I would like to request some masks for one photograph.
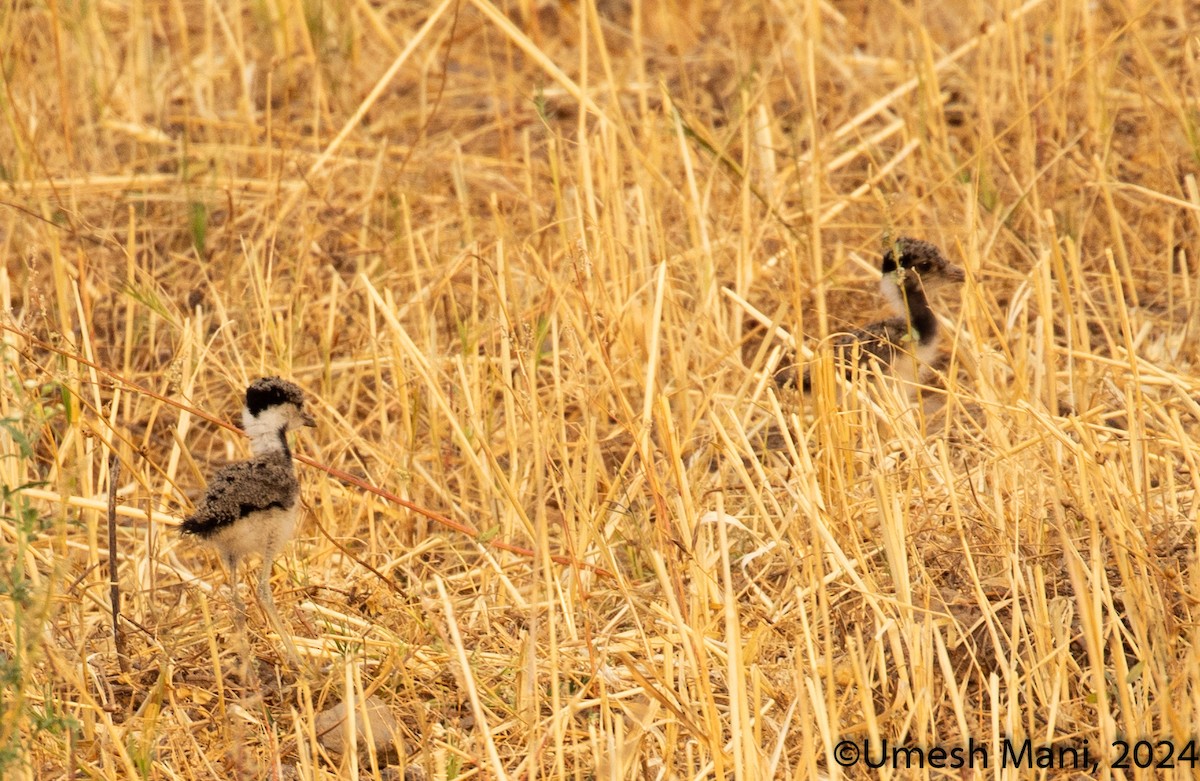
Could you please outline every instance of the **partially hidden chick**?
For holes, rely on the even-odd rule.
[[[848,377],[853,374],[856,355],[859,366],[875,364],[886,374],[914,381],[919,366],[932,360],[936,354],[939,329],[937,319],[928,301],[927,291],[940,284],[964,282],[964,271],[946,259],[935,245],[918,239],[902,236],[888,248],[882,257],[880,290],[896,312],[896,316],[831,336],[830,342],[837,365]],[[797,369],[794,356],[775,372],[774,379],[781,386],[790,386],[796,383]],[[805,393],[811,390],[810,370],[806,367],[801,374],[801,388]]]

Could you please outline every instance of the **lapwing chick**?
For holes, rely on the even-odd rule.
[[[832,336],[830,341],[837,367],[848,377],[853,374],[856,362],[864,367],[874,364],[885,374],[913,381],[921,364],[927,363],[936,356],[939,331],[938,321],[928,301],[927,292],[940,284],[964,282],[964,270],[947,260],[934,244],[903,236],[886,249],[882,259],[880,289],[897,316]],[[778,385],[795,385],[796,369],[794,360],[773,375]],[[811,390],[810,372],[806,368],[801,375],[801,388],[805,393]]]
[[[273,561],[293,534],[298,521],[300,488],[287,438],[288,432],[303,426],[315,426],[315,420],[305,409],[304,393],[294,384],[276,377],[267,377],[255,381],[247,388],[242,426],[250,439],[253,458],[225,466],[210,481],[205,495],[193,514],[182,522],[182,532],[202,539],[215,546],[228,570],[239,627],[244,627],[244,605],[238,592],[237,566],[247,554],[260,554],[262,561],[257,587],[258,600],[285,644],[291,661],[297,664],[298,656],[275,607],[269,581]]]

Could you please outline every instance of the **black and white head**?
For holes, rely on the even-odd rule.
[[[316,425],[315,419],[304,409],[305,397],[299,386],[278,377],[265,377],[255,381],[247,388],[245,407],[243,411],[243,427],[252,437],[260,433],[275,433],[299,428],[303,426],[311,427]]]
[[[890,299],[902,290],[907,294],[927,290],[944,283],[961,283],[966,279],[963,269],[947,260],[936,246],[929,242],[908,237],[901,237],[890,244],[884,253],[881,266],[882,275],[881,289]]]

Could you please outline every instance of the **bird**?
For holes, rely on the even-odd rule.
[[[228,572],[239,627],[244,627],[245,608],[237,589],[238,563],[249,554],[260,554],[262,561],[257,587],[258,599],[286,646],[290,659],[295,663],[299,658],[276,610],[269,582],[273,561],[293,534],[299,518],[300,490],[287,437],[288,432],[301,427],[314,427],[317,421],[306,411],[304,392],[294,383],[273,376],[257,379],[247,387],[242,415],[243,427],[250,440],[253,458],[224,466],[211,478],[203,498],[181,525],[182,532],[210,543],[216,548]]]
[[[915,380],[919,365],[930,361],[936,356],[939,331],[938,321],[928,301],[926,292],[941,284],[964,282],[965,276],[963,269],[949,261],[933,243],[909,237],[899,237],[887,248],[882,256],[880,290],[897,315],[836,335],[830,339],[835,361],[848,378],[854,373],[856,363],[863,368],[875,363],[884,373],[911,381]],[[797,370],[794,360],[775,371],[774,378],[780,387],[793,386],[796,381]],[[806,368],[801,375],[801,388],[805,393],[811,390],[810,370]]]

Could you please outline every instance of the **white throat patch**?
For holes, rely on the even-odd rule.
[[[281,450],[283,446],[279,438],[279,430],[288,428],[290,419],[287,411],[284,405],[275,405],[262,410],[257,417],[251,414],[249,409],[243,409],[243,427],[251,441],[251,449],[257,455]]]
[[[897,315],[907,315],[907,306],[901,286],[901,276],[896,270],[883,275],[880,282],[880,290],[890,306]]]

